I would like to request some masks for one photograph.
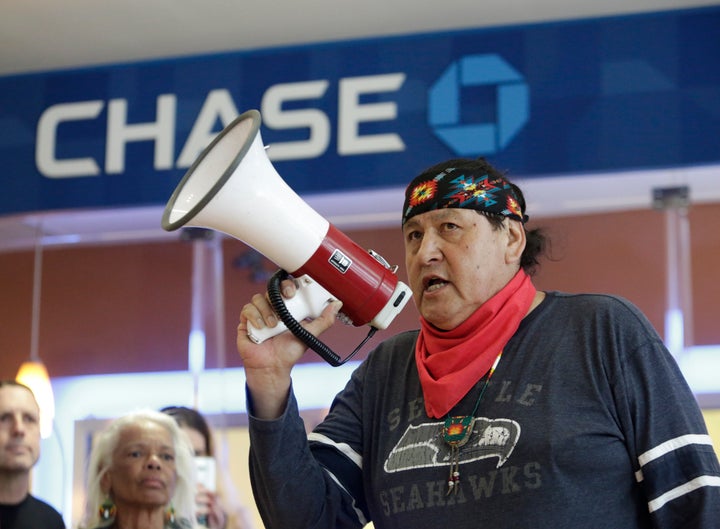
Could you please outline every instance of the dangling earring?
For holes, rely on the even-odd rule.
[[[171,504],[167,510],[166,509],[165,515],[165,519],[166,525],[175,526],[176,521],[174,508]]]
[[[112,500],[108,495],[99,508],[99,515],[101,520],[106,521],[115,518],[117,510],[116,506]]]

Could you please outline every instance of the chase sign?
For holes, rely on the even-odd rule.
[[[399,187],[428,166],[449,158],[485,156],[512,175],[531,177],[710,164],[720,162],[720,41],[720,6],[629,16],[388,38],[200,56],[34,74],[0,77],[0,214],[53,209],[162,205],[203,148],[240,113],[254,107],[262,112],[262,136],[274,165],[287,183],[299,194]]]
[[[452,63],[430,89],[428,111],[428,121],[436,136],[446,144],[456,155],[463,156],[491,155],[504,148],[522,128],[528,120],[529,110],[529,91],[522,75],[518,72],[500,56],[494,54],[465,56]],[[462,119],[462,90],[478,86],[490,86],[495,93],[495,120],[478,123],[464,123]]]

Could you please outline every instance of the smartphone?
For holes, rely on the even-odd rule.
[[[216,492],[216,462],[213,457],[205,456],[196,456],[195,460],[197,480],[199,484],[201,484],[208,490],[212,492]]]

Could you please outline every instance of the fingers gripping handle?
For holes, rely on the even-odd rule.
[[[301,321],[308,318],[313,319],[319,317],[324,309],[334,298],[329,292],[307,275],[303,275],[298,278],[294,279],[297,290],[296,294],[292,298],[284,300],[286,308],[297,321]],[[287,330],[287,326],[280,321],[275,327],[265,327],[258,329],[248,322],[248,328],[247,332],[248,336],[253,342],[258,344]]]

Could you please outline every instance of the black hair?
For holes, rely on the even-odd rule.
[[[202,435],[205,442],[205,450],[208,456],[213,456],[213,447],[211,431],[207,422],[203,416],[196,410],[182,406],[169,406],[161,409],[160,411],[173,417],[180,426],[184,426],[199,431]]]

